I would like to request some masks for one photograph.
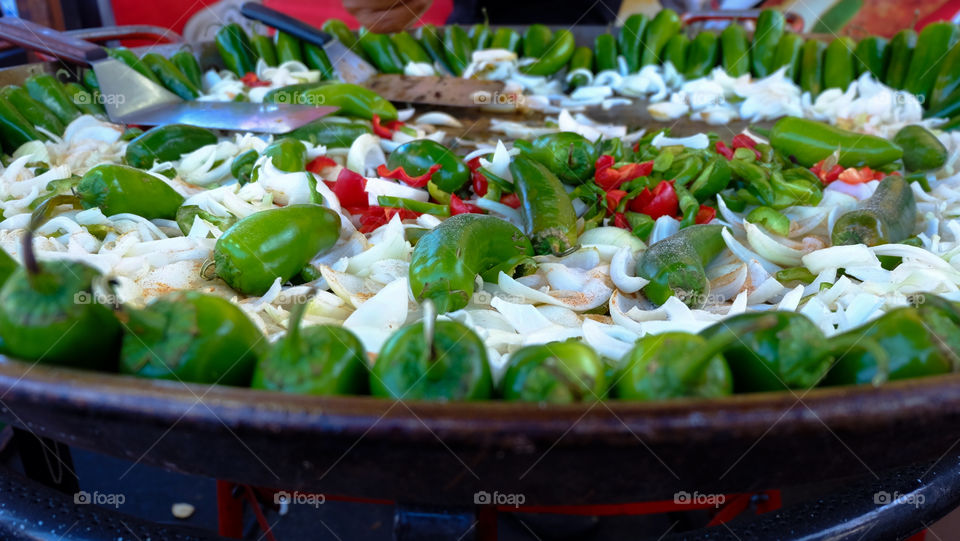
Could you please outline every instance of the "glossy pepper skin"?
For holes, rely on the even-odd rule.
[[[246,32],[237,23],[231,23],[223,26],[216,34],[215,43],[226,68],[241,77],[248,73],[255,71],[256,60],[253,54],[253,47]]]
[[[277,59],[280,64],[289,61],[303,61],[301,44],[298,39],[291,35],[281,31],[276,32],[276,40],[275,47],[277,55]]]
[[[374,114],[378,115],[382,122],[388,122],[397,119],[397,110],[390,102],[368,89],[349,83],[320,83],[295,88],[285,87],[272,90],[264,96],[264,103],[296,103],[318,105],[330,105],[339,107],[338,115],[351,116],[372,120]]]
[[[295,204],[284,207],[257,212],[240,220],[221,235],[215,244],[214,255],[217,275],[233,288],[242,294],[259,296],[266,292],[277,277],[284,283],[301,271],[314,256],[332,246],[339,236],[340,218],[335,212],[315,204]]]
[[[259,155],[256,150],[250,149],[236,156],[231,163],[231,175],[237,180],[240,186],[252,181],[252,174],[254,166],[258,159]]]
[[[653,244],[639,256],[637,264],[637,275],[651,281],[643,289],[644,295],[657,305],[663,304],[670,296],[676,296],[691,308],[698,308],[706,304],[706,298],[709,293],[709,282],[704,267],[722,251],[725,245],[722,235],[723,225],[693,225]]]
[[[719,44],[718,37],[715,33],[708,31],[702,31],[691,42],[689,50],[684,74],[686,78],[693,79],[704,77],[716,66],[719,58]]]
[[[323,80],[333,80],[337,79],[337,75],[333,66],[327,54],[323,48],[314,44],[308,43],[302,43],[302,49],[303,59],[308,68],[319,71]]]
[[[391,38],[399,54],[405,65],[411,63],[421,63],[432,64],[432,59],[423,47],[407,32],[403,31],[392,35]]]
[[[393,333],[383,346],[373,367],[370,383],[371,393],[375,396],[400,399],[444,401],[463,401],[488,399],[492,394],[492,379],[484,344],[474,332],[462,324],[454,321],[436,320],[432,343],[428,343],[424,331],[424,323],[420,322],[404,327]]]
[[[431,181],[444,192],[451,193],[463,187],[470,179],[470,170],[463,160],[448,148],[440,143],[427,139],[416,139],[400,146],[389,155],[387,162],[387,167],[392,170],[398,167],[402,167],[406,173],[412,176],[419,176],[425,174],[434,164],[440,164],[441,168],[432,175]]]
[[[546,25],[540,24],[531,24],[526,30],[523,35],[523,56],[528,57],[537,58],[545,52],[552,38],[552,32]]]
[[[154,127],[133,139],[127,146],[124,159],[128,165],[143,169],[149,169],[158,161],[176,161],[183,155],[207,145],[216,144],[218,140],[215,133],[205,128],[183,124],[168,124],[161,126]]]
[[[931,110],[939,108],[946,104],[951,96],[960,89],[960,43],[953,45],[943,61],[931,90],[929,97],[924,105]]]
[[[495,31],[491,39],[490,48],[495,49],[504,49],[515,53],[519,53],[522,40],[521,35],[515,30],[505,27],[501,27]]]
[[[371,32],[365,28],[361,28],[358,33],[358,42],[365,54],[381,73],[396,74],[403,73],[404,69],[404,63],[396,47],[388,35]]]
[[[585,70],[593,74],[594,57],[593,52],[589,47],[577,47],[574,52],[567,67],[568,71],[568,87],[572,90],[584,85],[588,83],[589,79],[587,75],[583,73],[575,73],[581,70]]]
[[[19,267],[18,263],[4,250],[0,250],[0,289],[2,287]],[[0,350],[2,350],[2,345],[0,345]]]
[[[461,27],[457,25],[451,25],[447,27],[443,37],[443,44],[445,52],[446,64],[454,75],[460,76],[471,60],[473,50],[472,43],[466,31]]]
[[[41,103],[31,97],[25,89],[14,85],[9,85],[0,89],[0,98],[8,101],[12,107],[18,111],[27,121],[35,127],[44,129],[56,135],[61,135],[66,127],[53,112]]]
[[[508,222],[492,216],[475,214],[462,214],[449,218],[421,237],[414,248],[409,269],[410,286],[415,298],[420,301],[430,299],[440,313],[461,309],[467,305],[474,292],[475,277],[479,274],[489,281],[496,281],[500,270],[510,274],[518,267],[532,262],[533,250],[529,240],[521,231]]]
[[[682,24],[677,13],[671,9],[665,8],[657,12],[646,28],[643,38],[643,45],[640,56],[640,66],[652,64],[660,64],[662,60],[662,52],[670,38],[680,30]]]
[[[222,231],[226,230],[238,220],[232,215],[225,217],[217,216],[202,210],[199,206],[193,205],[183,205],[177,210],[176,217],[176,221],[179,228],[184,235],[188,235],[192,228],[196,217],[198,216],[202,219],[207,221]]]
[[[190,100],[194,99],[200,95],[200,89],[189,80],[171,61],[156,53],[147,53],[141,59],[153,72],[161,82],[163,86],[178,96],[185,100]]]
[[[785,75],[788,79],[797,80],[800,69],[801,52],[804,45],[804,40],[799,35],[789,32],[784,34],[777,46],[775,51],[773,67],[775,71],[786,65],[787,69]]]
[[[720,33],[721,48],[721,65],[728,74],[734,77],[738,77],[742,75],[750,72],[750,56],[749,43],[745,31],[742,26],[733,21],[732,23]]]
[[[308,303],[299,303],[292,308],[285,336],[271,345],[260,359],[254,371],[251,387],[286,392],[316,395],[348,395],[365,394],[368,386],[369,374],[366,352],[361,342],[354,333],[339,325],[316,325],[301,329],[301,322]]]
[[[289,172],[295,172],[304,171],[307,158],[307,153],[305,145],[299,140],[289,137],[283,137],[276,140],[265,148],[263,154],[271,159],[273,166],[282,171]]]
[[[43,135],[35,129],[33,124],[29,121],[6,99],[0,96],[0,141],[2,141],[3,147],[7,152],[12,154],[18,147],[27,142],[35,140],[40,140],[44,139]]]
[[[554,74],[565,66],[570,60],[576,47],[573,34],[568,30],[563,29],[555,32],[545,51],[537,59],[534,63],[521,67],[521,71],[530,75],[548,76]]]
[[[526,346],[513,353],[510,357],[501,383],[503,398],[509,401],[536,402],[558,404],[596,401],[605,395],[607,383],[604,363],[592,348],[575,339],[539,345]]]
[[[267,66],[273,67],[277,65],[277,58],[275,45],[270,37],[260,34],[256,34],[251,37],[251,44],[255,52],[257,57],[265,62]]]
[[[856,75],[853,53],[855,46],[853,41],[850,37],[835,38],[827,47],[824,57],[823,81],[825,89],[834,88],[846,90]]]
[[[911,29],[904,29],[897,33],[892,39],[889,46],[890,54],[884,81],[888,86],[898,89],[903,89],[906,81],[907,74],[910,68],[913,53],[917,40],[917,35],[915,31]]]
[[[674,66],[678,73],[683,74],[687,68],[687,57],[690,46],[690,39],[683,33],[678,33],[672,37],[667,43],[664,49],[663,55],[664,59],[664,63],[669,62]]]
[[[290,132],[286,136],[309,142],[314,145],[323,145],[329,148],[348,148],[359,135],[373,133],[369,123],[340,117],[331,116],[312,121]]]
[[[325,20],[321,28],[326,32],[332,35],[342,44],[356,53],[362,55],[362,51],[357,42],[358,40],[356,36],[342,20],[334,18]]]
[[[811,39],[805,42],[801,51],[799,78],[798,82],[801,88],[805,92],[809,92],[814,96],[818,95],[823,88],[823,62],[826,49],[826,44],[815,39]]]
[[[611,34],[605,33],[598,35],[595,39],[594,48],[596,68],[597,72],[609,70],[618,70],[617,61],[618,52],[616,38]]]
[[[25,254],[26,266],[15,270],[0,290],[0,334],[3,338],[2,350],[5,354],[18,359],[79,368],[115,371],[120,348],[121,328],[111,308],[95,300],[93,285],[103,279],[97,270],[84,264],[62,260],[37,263],[32,260],[32,250],[29,256]]]
[[[834,245],[865,244],[869,246],[890,243],[896,243],[913,235],[917,214],[917,207],[913,192],[905,179],[900,175],[889,175],[882,180],[871,197],[860,202],[856,209],[843,214],[836,220],[832,233],[832,241]]]
[[[885,79],[887,67],[890,57],[890,51],[886,39],[875,36],[870,36],[858,42],[854,51],[854,55],[856,62],[857,75],[867,72],[870,72],[877,81],[882,81]]]
[[[774,61],[776,48],[784,33],[785,19],[781,12],[773,9],[763,9],[758,17],[751,50],[751,69],[755,77],[765,77],[774,72]]]
[[[178,208],[182,205],[184,198],[164,181],[151,174],[136,168],[117,164],[101,164],[87,171],[75,189],[84,208],[99,207],[106,216],[124,213],[133,213],[148,219],[174,219]]]
[[[535,252],[539,254],[561,255],[575,246],[577,237],[576,216],[570,197],[559,179],[543,165],[522,155],[513,157],[509,167],[514,180],[516,192],[521,204],[520,209],[525,232],[529,235]]]
[[[922,104],[928,99],[949,51],[956,43],[960,33],[953,23],[946,22],[930,23],[922,29],[918,37],[916,46],[912,55],[906,77],[903,82],[906,91],[923,97],[919,98]]]
[[[123,373],[154,379],[164,379],[195,383],[247,386],[258,358],[266,345],[263,335],[241,309],[226,299],[196,291],[178,291],[160,297],[142,309],[127,311],[127,333],[124,337],[120,365]]]
[[[728,160],[722,156],[714,156],[705,166],[689,187],[689,191],[701,202],[713,197],[728,186],[731,180],[732,176]]]
[[[558,132],[537,137],[528,144],[519,144],[523,154],[528,156],[543,165],[565,183],[577,185],[592,178],[594,174],[596,161],[599,156],[596,146],[580,134],[573,132]]]
[[[107,52],[110,57],[117,59],[121,61],[141,74],[157,84],[161,84],[159,80],[147,66],[131,51],[124,47],[118,47],[116,48],[108,48]]]
[[[879,360],[869,350],[855,350],[841,357],[830,371],[825,380],[825,385],[877,384],[883,382],[949,373],[957,368],[957,353],[960,349],[960,343],[957,338],[960,334],[955,307],[927,306],[925,302],[916,308],[903,307],[892,310],[872,321],[837,336],[855,339],[873,339],[887,355],[887,361]]]
[[[839,147],[839,164],[845,167],[878,167],[900,159],[903,152],[898,146],[883,138],[843,130],[820,122],[794,117],[785,117],[777,121],[770,133],[770,143],[773,148],[787,156],[791,156],[800,164],[806,167],[811,167],[834,152]]]
[[[731,372],[717,345],[712,344],[701,336],[684,332],[672,331],[654,335],[649,334],[641,337],[621,361],[613,391],[617,398],[628,400],[647,401],[676,399],[686,397],[713,398],[731,395],[733,386]]]
[[[939,169],[945,165],[948,155],[946,147],[935,135],[921,125],[909,125],[899,129],[892,141],[903,149],[903,158],[904,166],[907,171],[925,171]]]
[[[442,34],[434,25],[426,24],[417,29],[417,37],[419,42],[427,52],[433,61],[435,66],[439,66],[441,70],[452,74],[452,70],[447,62],[444,46]]]
[[[35,100],[41,103],[54,113],[65,126],[81,115],[80,111],[67,94],[61,82],[52,75],[44,73],[33,75],[27,78],[24,85],[30,96]]]
[[[197,59],[190,50],[184,49],[177,52],[170,57],[170,61],[184,74],[191,83],[199,89],[202,85],[202,70]]]

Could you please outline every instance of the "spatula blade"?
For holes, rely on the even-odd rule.
[[[179,123],[219,130],[277,134],[286,133],[337,110],[337,107],[281,104],[263,104],[248,102],[218,102],[182,101],[178,103],[160,105],[152,108],[135,111],[123,116],[122,123],[151,126],[173,123]]]
[[[331,39],[324,44],[323,48],[339,76],[346,82],[356,84],[361,84],[378,74],[377,69],[367,62],[357,54],[335,39]]]
[[[411,76],[391,74],[381,74],[365,82],[364,86],[391,101],[460,107],[472,107],[488,105],[506,104],[511,97],[503,93],[504,83],[500,81],[494,81],[435,76]]]

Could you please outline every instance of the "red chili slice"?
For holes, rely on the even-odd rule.
[[[435,164],[429,168],[427,172],[422,175],[414,177],[408,175],[402,167],[398,167],[393,170],[389,170],[384,164],[380,164],[376,170],[379,177],[400,180],[408,185],[412,187],[421,188],[427,185],[433,175],[441,168],[441,164]]]
[[[449,202],[451,216],[470,213],[481,214],[486,213],[483,209],[474,204],[465,202],[455,194],[451,194],[450,203]]]
[[[342,206],[363,209],[369,206],[368,195],[365,189],[366,183],[366,178],[351,170],[344,168],[339,174],[337,180],[334,184],[332,189]]]

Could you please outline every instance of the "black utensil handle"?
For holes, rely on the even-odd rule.
[[[42,26],[27,20],[14,17],[0,17],[0,39],[7,41],[28,49],[53,56],[63,60],[86,64],[105,58],[107,54],[105,49],[99,46],[65,34],[53,29]]]
[[[261,22],[276,29],[289,34],[299,39],[318,46],[322,46],[327,42],[333,39],[331,35],[313,26],[259,3],[247,2],[242,5],[241,14],[247,18]]]

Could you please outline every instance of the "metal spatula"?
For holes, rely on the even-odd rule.
[[[112,122],[150,126],[172,123],[181,123],[214,129],[268,133],[285,133],[335,111],[337,107],[284,104],[262,104],[243,102],[216,102],[186,101],[157,84],[120,61],[107,56],[106,49],[23,19],[2,17],[0,21],[0,38],[24,47],[67,61],[92,65],[100,87],[100,98]]]
[[[375,68],[328,33],[280,12],[257,3],[247,2],[241,8],[241,13],[245,16],[287,33],[299,39],[323,48],[338,74],[344,81],[369,88],[390,101],[461,107],[471,107],[496,103],[505,86],[502,82],[467,79],[456,77],[424,77],[395,74],[379,74]]]

